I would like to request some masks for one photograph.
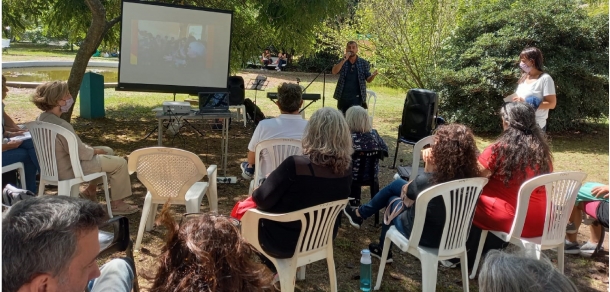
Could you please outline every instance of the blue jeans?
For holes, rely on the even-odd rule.
[[[375,214],[382,209],[389,205],[390,202],[396,198],[400,198],[402,188],[407,182],[401,179],[399,179],[393,181],[393,182],[379,191],[367,204],[361,205],[358,209],[360,216],[365,219]],[[406,237],[402,221],[398,215],[387,225],[382,223],[382,229],[379,241],[380,246],[383,246],[386,234],[390,226],[394,225],[397,230]],[[391,209],[399,204],[403,204],[401,200],[398,200],[392,204]]]
[[[133,261],[129,258],[118,258],[110,261],[105,264],[100,268],[101,274],[98,278],[89,281],[88,287],[92,292],[101,291],[106,291],[127,292],[131,291],[133,283],[134,275],[132,268]]]
[[[40,169],[37,157],[35,151],[33,143],[31,139],[28,139],[23,141],[19,147],[17,148],[5,151],[2,152],[2,166],[6,166],[15,163],[19,162],[23,163],[24,167],[25,177],[26,186],[21,186],[34,193],[37,193],[36,180],[36,174]]]

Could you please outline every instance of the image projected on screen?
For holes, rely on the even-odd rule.
[[[211,67],[211,61],[206,65],[206,49],[208,40],[207,35],[207,28],[196,24],[174,23],[170,23],[154,21],[137,21],[138,31],[131,31],[138,34],[137,38],[131,38],[137,42],[132,43],[132,51],[136,46],[135,54],[130,54],[130,64],[150,66],[154,66],[163,61],[168,69],[174,68],[195,67],[193,68]]]
[[[232,13],[227,11],[219,11],[187,6],[176,6],[147,2],[137,2],[123,1],[123,19],[121,25],[121,57],[119,67],[119,79],[118,90],[148,91],[183,93],[196,93],[211,89],[226,88],[229,71],[230,39]]]

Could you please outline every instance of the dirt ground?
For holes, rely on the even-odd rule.
[[[137,117],[110,114],[109,117],[93,121],[79,118],[72,120],[75,129],[83,141],[91,145],[104,145],[113,148],[118,155],[127,158],[129,153],[140,148],[156,146],[157,140],[156,132],[148,139],[141,139],[157,125],[153,117],[147,120]],[[353,229],[344,218],[339,234],[335,242],[335,262],[339,287],[339,291],[358,291],[358,281],[353,278],[358,274],[359,251],[378,238],[380,228],[372,226],[372,222],[366,222],[360,230]],[[237,177],[237,184],[218,184],[218,201],[219,213],[228,215],[236,202],[247,197],[249,182],[241,178],[239,164],[246,157],[247,145],[254,128],[250,124],[244,129],[243,124],[234,121],[230,127],[227,175]],[[586,258],[566,254],[566,263],[565,274],[573,280],[581,291],[608,291],[608,240],[606,237],[605,252],[597,258]],[[386,291],[421,291],[421,267],[419,261],[413,256],[401,253],[394,249],[394,263],[387,267],[382,288]],[[183,131],[180,137],[172,139],[164,136],[164,145],[178,147],[195,153],[200,156],[205,164],[220,164],[220,132],[211,130],[209,124],[195,124],[204,130],[205,137],[200,137],[192,131]],[[164,242],[164,229],[159,227],[150,232],[145,232],[142,250],[135,255],[140,286],[144,288],[149,287],[151,283],[145,277],[154,275],[157,259]],[[328,273],[325,260],[307,266],[307,280],[297,282],[297,291],[329,291]],[[459,269],[450,269],[439,267],[437,291],[462,291],[461,277]],[[127,201],[142,207],[146,191],[135,175],[131,175],[133,194]],[[269,77],[269,87],[276,87],[282,82],[295,82],[299,74],[266,72]],[[386,186],[391,180],[396,170],[390,168],[393,156],[380,163],[380,187]],[[128,216],[130,224],[130,233],[134,242],[140,220],[141,212]],[[247,82],[258,74],[258,70],[250,70],[241,74]],[[589,229],[581,225],[579,240],[584,241],[588,238]],[[15,117],[17,121],[27,121],[35,118],[30,113]],[[390,148],[391,157],[394,152],[395,139],[386,141]],[[402,146],[401,157],[409,157],[409,147]],[[544,252],[552,261],[556,263],[556,252]],[[210,210],[206,198],[201,207],[202,213]],[[184,206],[176,206],[172,209],[178,214],[185,212]],[[363,202],[369,198],[369,192],[366,187],[363,191]],[[476,281],[470,280],[471,291],[477,291]],[[378,261],[374,260],[373,272],[376,277]],[[99,201],[103,200],[103,193],[99,191]],[[258,98],[264,98],[264,92],[260,92]],[[48,194],[57,191],[49,187]],[[23,92],[19,88],[10,91]],[[220,177],[224,170],[219,170]],[[398,162],[406,164],[407,160]],[[101,259],[101,264],[107,259]],[[308,75],[309,80],[314,78]]]

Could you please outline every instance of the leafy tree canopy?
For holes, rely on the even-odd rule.
[[[578,122],[586,120],[597,120],[608,117],[608,13],[590,16],[573,1],[565,0],[499,0],[491,3],[472,3],[449,38],[445,40],[436,79],[432,84],[441,96],[440,109],[443,115],[451,120],[467,124],[480,131],[496,131],[501,128],[496,114],[503,101],[503,97],[514,93],[520,73],[518,69],[518,55],[525,47],[536,46],[544,53],[544,69],[555,81],[557,97],[557,107],[549,112],[548,127],[553,130],[563,130],[576,127]]]
[[[233,70],[260,53],[260,50],[272,44],[283,48],[305,52],[313,50],[315,38],[314,30],[322,25],[327,17],[345,10],[347,0],[291,0],[285,1],[263,0],[191,0],[171,1],[161,2],[229,10],[234,10],[231,48],[233,53],[229,64]],[[67,28],[70,41],[76,41],[83,36],[83,41],[75,59],[68,81],[71,94],[76,97],[89,59],[97,47],[103,42],[108,46],[118,46],[120,27],[114,25],[120,20],[120,0],[30,0],[26,1],[8,0],[3,2],[3,23],[25,30],[28,24],[42,22],[46,26],[48,31],[65,32]],[[69,121],[72,109],[63,117]]]

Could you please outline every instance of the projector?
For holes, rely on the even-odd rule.
[[[190,114],[191,108],[191,106],[189,102],[188,102],[164,101],[166,102],[163,102],[163,114],[170,115],[186,115]]]

